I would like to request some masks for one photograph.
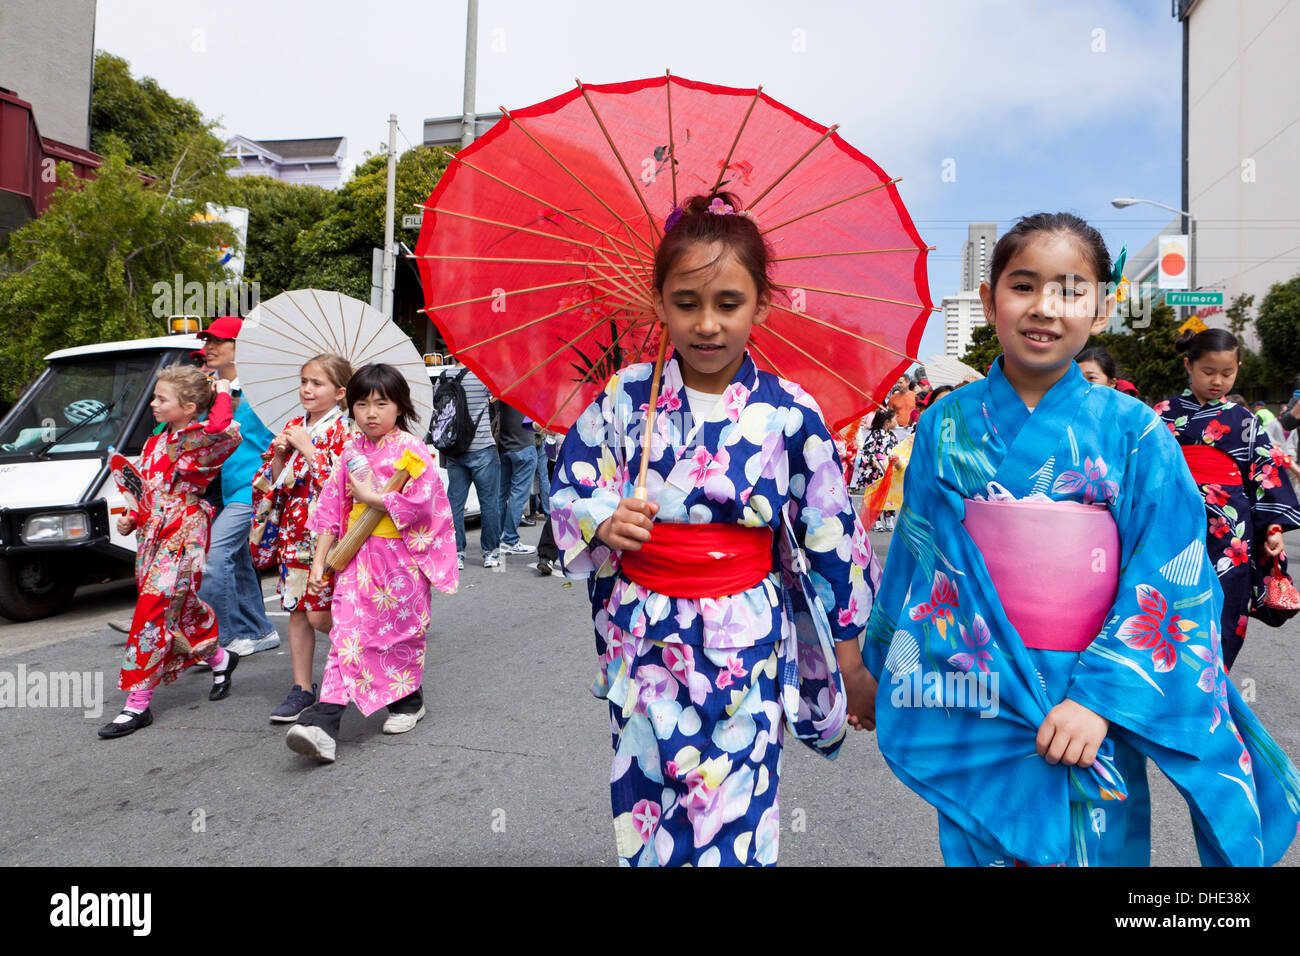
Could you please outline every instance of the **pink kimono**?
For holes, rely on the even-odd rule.
[[[445,593],[455,593],[459,581],[450,506],[434,463],[421,442],[397,428],[375,443],[363,435],[348,441],[338,465],[325,483],[308,520],[309,530],[343,537],[353,506],[344,462],[359,449],[366,457],[378,488],[390,479],[405,454],[407,462],[423,462],[423,470],[407,468],[413,474],[402,491],[384,494],[385,507],[401,538],[370,536],[334,582],[331,648],[325,665],[319,701],[345,705],[352,700],[365,716],[412,693],[421,685],[426,643],[425,633],[430,623],[430,585]]]

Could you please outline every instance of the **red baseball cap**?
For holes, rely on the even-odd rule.
[[[1139,396],[1139,391],[1131,382],[1122,379],[1118,379],[1115,386],[1117,390],[1133,396]]]
[[[196,334],[201,338],[212,337],[233,340],[238,338],[242,325],[242,319],[235,316],[223,316],[217,318],[205,329]]]

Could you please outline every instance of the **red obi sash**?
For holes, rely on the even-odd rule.
[[[621,555],[621,570],[634,583],[673,598],[713,598],[740,593],[759,584],[773,570],[772,551],[773,534],[769,527],[752,528],[731,524],[654,523],[651,540],[644,543],[639,551],[624,551]]]
[[[1204,445],[1179,445],[1186,460],[1194,480],[1198,485],[1213,484],[1232,486],[1239,486],[1243,484],[1242,477],[1236,464],[1230,456],[1220,450]]]

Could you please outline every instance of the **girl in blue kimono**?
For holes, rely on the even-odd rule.
[[[779,827],[778,789],[784,723],[802,740],[833,757],[842,740],[846,721],[864,725],[872,687],[858,648],[880,571],[849,497],[830,433],[813,398],[798,385],[757,369],[747,349],[751,327],[765,318],[772,302],[767,248],[756,226],[729,194],[692,198],[670,216],[654,264],[654,305],[675,352],[663,369],[646,478],[647,501],[635,498],[654,364],[636,364],[620,371],[568,432],[557,463],[551,501],[555,536],[566,575],[587,578],[600,665],[593,693],[609,702],[614,753],[611,789],[617,852],[622,865],[770,865],[776,862]]]
[[[1205,543],[1223,593],[1220,628],[1225,666],[1230,669],[1243,644],[1250,612],[1258,611],[1264,598],[1267,575],[1276,561],[1285,572],[1282,530],[1300,527],[1300,504],[1285,474],[1291,459],[1269,439],[1257,417],[1245,406],[1223,399],[1232,389],[1240,363],[1237,338],[1223,329],[1209,329],[1198,334],[1186,333],[1175,345],[1184,354],[1190,385],[1181,395],[1159,403],[1154,408],[1175,436],[1204,501],[1208,527]]]
[[[1206,864],[1265,865],[1278,861],[1294,838],[1300,816],[1300,776],[1226,679],[1219,634],[1220,590],[1206,554],[1203,505],[1173,438],[1154,413],[1128,395],[1086,381],[1072,361],[1091,334],[1103,330],[1114,303],[1110,258],[1097,232],[1074,216],[1040,214],[1020,221],[994,248],[989,280],[979,294],[1004,350],[986,378],[944,397],[920,421],[903,506],[867,632],[864,659],[879,682],[875,714],[882,754],[899,777],[937,808],[943,857],[951,865],[1148,865],[1149,803],[1144,761],[1150,756],[1187,799],[1202,860]],[[1008,499],[1039,533],[1011,543],[1014,562],[974,542],[975,522]],[[1047,526],[1066,512],[1106,528],[1109,545],[1051,536]],[[1092,565],[1064,580],[1048,578],[1058,558],[1081,549]],[[1099,600],[1082,600],[1097,587],[1089,571],[1105,584]],[[1024,606],[1024,593],[1041,592],[1039,604]]]

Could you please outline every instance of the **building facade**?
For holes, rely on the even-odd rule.
[[[997,230],[996,223],[971,223],[968,228],[968,240],[963,244],[962,257],[962,291],[975,291],[988,277],[988,270],[994,245],[997,239]]]
[[[945,341],[944,356],[959,358],[965,354],[971,343],[971,335],[974,329],[986,324],[982,305],[977,290],[964,290],[953,295],[944,297],[941,304],[945,319]]]
[[[1300,59],[1294,50],[1300,34],[1300,3],[1295,0],[1179,0],[1176,12],[1187,33],[1187,163],[1184,208],[1196,217],[1195,243],[1191,251],[1199,289],[1223,291],[1225,306],[1241,293],[1254,294],[1257,309],[1272,285],[1300,275],[1300,178],[1296,174],[1296,158],[1300,153]],[[1206,319],[1208,325],[1224,325],[1222,314]]]
[[[255,141],[243,136],[236,136],[227,143],[223,155],[235,159],[238,164],[227,173],[232,176],[260,175],[295,184],[316,185],[328,189],[337,189],[342,183],[347,154],[346,138],[342,137],[261,141]]]

